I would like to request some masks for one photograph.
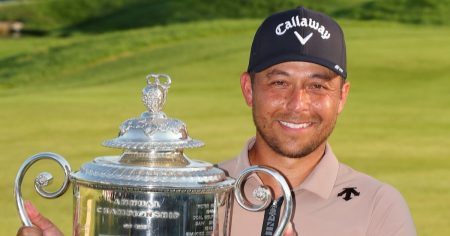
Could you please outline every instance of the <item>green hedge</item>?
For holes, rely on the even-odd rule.
[[[339,10],[334,15],[348,18],[366,20],[383,20],[417,24],[425,24],[446,25],[450,24],[450,0],[386,0],[380,1],[373,0],[362,4],[355,8],[350,8]]]
[[[27,27],[40,30],[74,32],[72,31],[93,32],[101,32],[182,22],[224,18],[262,18],[274,12],[302,5],[317,10],[322,11],[335,17],[368,20],[384,20],[425,24],[450,24],[450,0],[317,0],[269,0],[265,1],[259,0],[113,0],[29,0],[27,1],[13,1],[19,4],[12,4],[0,5],[0,20],[7,20],[11,19],[24,21]]]
[[[26,1],[15,1],[22,4],[0,7],[0,20],[11,19],[18,19],[24,21],[29,28],[44,30],[80,31],[99,32],[157,25],[163,25],[178,22],[194,21],[225,18],[262,18],[274,12],[295,7],[301,5],[331,14],[338,9],[358,3],[365,2],[365,0],[270,0],[266,1],[256,0],[113,0],[30,0]]]

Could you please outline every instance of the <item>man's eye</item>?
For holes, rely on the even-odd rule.
[[[325,87],[323,85],[319,84],[313,84],[309,86],[311,87],[309,88],[317,90],[324,89]]]
[[[281,81],[277,80],[279,81],[273,81],[271,84],[275,86],[287,86],[287,83],[285,81]]]

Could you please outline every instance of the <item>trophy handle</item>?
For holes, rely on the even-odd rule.
[[[292,216],[293,202],[290,188],[283,176],[277,171],[273,169],[267,167],[257,166],[252,166],[242,171],[235,184],[235,196],[238,203],[245,209],[253,212],[260,211],[268,207],[272,199],[272,194],[269,188],[265,186],[260,186],[254,190],[253,194],[255,198],[263,202],[262,204],[254,204],[248,201],[243,195],[241,190],[243,186],[244,180],[253,173],[258,172],[263,172],[270,175],[277,180],[278,184],[282,187],[285,199],[283,214],[280,224],[277,228],[273,235],[276,236],[281,236],[284,232]]]
[[[18,172],[16,176],[14,192],[16,203],[17,208],[23,225],[28,226],[32,226],[32,224],[25,209],[21,191],[21,187],[24,176],[29,167],[39,160],[44,159],[50,159],[56,161],[61,167],[64,171],[64,180],[63,184],[59,189],[54,192],[48,192],[42,188],[52,183],[53,177],[49,172],[43,172],[38,175],[35,180],[35,189],[42,197],[51,199],[52,198],[56,198],[62,195],[66,191],[69,184],[69,175],[71,171],[70,165],[68,163],[63,157],[57,154],[48,152],[43,153],[39,153],[30,157],[23,163]]]

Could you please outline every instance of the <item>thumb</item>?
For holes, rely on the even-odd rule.
[[[40,214],[40,212],[34,207],[30,201],[25,201],[25,208],[32,223],[40,229],[42,230],[44,236],[61,236],[63,235],[61,231],[49,220]]]
[[[287,225],[286,229],[283,235],[284,236],[295,236],[297,235],[291,222],[290,221]]]

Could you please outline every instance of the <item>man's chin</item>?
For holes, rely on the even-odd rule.
[[[288,147],[281,147],[278,145],[273,145],[272,148],[278,154],[288,158],[302,158],[309,155],[310,154],[316,149],[316,147],[308,146],[309,147],[298,148],[298,146],[295,147],[297,147],[296,149],[292,149]]]
[[[293,142],[275,142],[269,143],[269,144],[274,151],[280,155],[281,155],[288,158],[303,158],[309,155],[317,150],[323,145],[326,143],[326,139],[323,140],[321,139],[316,142],[305,143]]]
[[[301,150],[303,151],[290,152],[286,151],[278,153],[285,157],[292,159],[298,159],[303,158],[307,156],[313,152],[308,150],[306,151],[305,151]]]

